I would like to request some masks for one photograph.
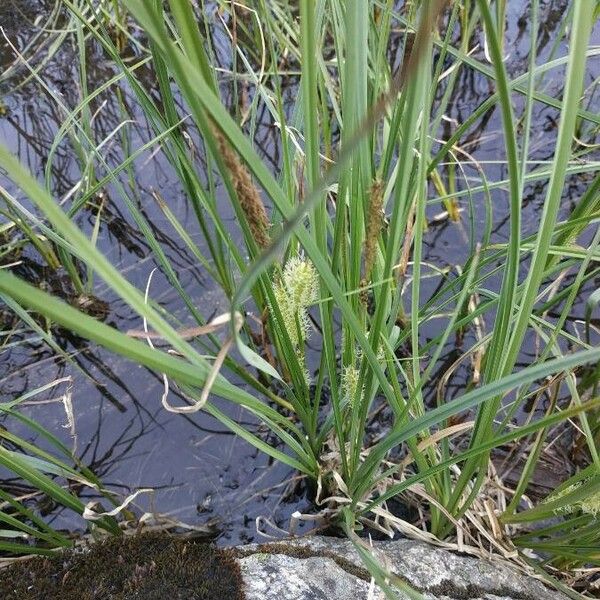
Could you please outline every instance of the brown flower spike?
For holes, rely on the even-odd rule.
[[[237,155],[232,149],[228,141],[218,128],[213,125],[213,133],[217,142],[221,156],[229,172],[242,209],[246,217],[252,235],[258,246],[263,249],[270,245],[270,238],[268,232],[270,224],[265,207],[259,192],[252,179],[250,174]]]

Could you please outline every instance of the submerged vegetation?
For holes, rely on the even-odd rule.
[[[551,576],[571,596],[597,588],[600,565],[600,422],[598,322],[600,179],[597,78],[589,68],[600,52],[591,40],[599,10],[596,1],[569,2],[556,43],[538,57],[541,2],[532,0],[525,15],[530,47],[528,63],[509,73],[504,30],[508,1],[268,0],[245,2],[167,0],[61,0],[54,27],[73,39],[79,56],[80,102],[72,107],[55,97],[64,122],[45,161],[45,178],[36,178],[1,145],[0,165],[15,189],[0,188],[2,228],[0,295],[23,327],[57,347],[53,337],[56,325],[164,376],[163,406],[182,412],[206,411],[259,450],[297,470],[312,482],[315,521],[323,518],[345,530],[374,570],[378,568],[356,535],[362,528],[444,540],[474,554],[496,553]],[[107,204],[119,203],[136,225],[155,264],[187,309],[187,317],[175,319],[153,296],[150,281],[140,290],[100,251],[99,230]],[[178,240],[231,306],[219,317],[188,291],[143,208],[155,201]],[[46,454],[18,469],[0,444],[0,463],[81,514],[82,503],[42,473],[81,475]],[[0,541],[15,532],[38,539],[42,548],[65,545],[33,512],[2,491]],[[19,276],[19,249],[30,243],[50,269],[66,275],[74,292],[70,303]],[[84,309],[100,277],[137,317],[136,331],[119,330]],[[136,187],[136,173],[157,152],[176,176],[180,187],[171,198],[145,197]],[[535,479],[558,442],[572,451],[574,468],[550,492],[536,496]],[[81,172],[79,184],[62,198],[53,197],[56,149],[67,143],[77,158]],[[453,104],[470,72],[488,80],[489,94],[466,118],[456,120]],[[472,135],[493,110],[500,116],[493,161],[476,158]],[[441,222],[455,230],[461,244],[438,259],[426,256],[428,231]],[[122,125],[100,138],[93,125],[106,93],[117,96]],[[245,409],[270,431],[269,437],[252,432],[226,414],[221,399]],[[117,70],[96,90],[88,88],[86,66],[93,53]],[[541,153],[532,117],[539,106],[557,114]],[[19,55],[19,68],[51,94],[35,56]],[[142,114],[153,136],[136,146],[132,125]],[[541,201],[539,214],[525,209],[525,191],[532,183]],[[265,156],[254,142],[261,127],[266,127],[274,156]],[[168,400],[169,386],[176,387],[191,403],[176,409]],[[394,511],[396,501],[415,507],[413,523]],[[180,195],[190,209],[184,222],[173,209]],[[124,99],[124,89],[136,99],[135,119]],[[92,215],[92,231],[81,224],[84,210]],[[387,415],[383,431],[373,427],[378,414]],[[223,44],[229,49],[229,67],[222,68]],[[468,374],[459,385],[450,384],[459,371]],[[224,88],[233,90],[233,103],[224,100]],[[9,440],[31,454],[24,440]],[[114,530],[112,519],[98,524]]]

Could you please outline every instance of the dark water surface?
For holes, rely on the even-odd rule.
[[[61,402],[31,405],[24,409],[76,450],[111,490],[126,494],[143,486],[156,489],[153,497],[140,497],[136,503],[144,510],[154,509],[193,524],[218,522],[221,541],[228,543],[257,539],[256,522],[258,516],[286,530],[292,511],[311,508],[293,471],[271,461],[203,412],[187,417],[166,413],[160,403],[163,387],[159,376],[58,331],[58,343],[73,356],[76,366],[62,361],[41,341],[32,338],[0,351],[0,401],[9,400],[60,377],[70,377],[75,420],[75,437],[65,427],[66,415]],[[12,70],[14,55],[6,40],[0,36],[0,98],[8,112],[0,121],[0,139],[42,180],[49,150],[65,115],[55,99],[72,108],[79,102],[78,53],[71,36],[44,65],[54,37],[41,33],[42,48],[32,60],[48,90],[34,80],[24,81],[29,73],[22,65]],[[205,315],[226,311],[228,303],[219,290],[211,287],[206,273],[180,242],[153,198],[152,190],[158,191],[182,223],[190,223],[190,235],[203,247],[194,215],[170,166],[162,156],[147,154],[136,162],[134,182],[123,177],[123,186],[148,220],[175,268],[182,284]],[[115,190],[109,187],[97,247],[142,291],[155,265],[151,251]],[[110,137],[119,125],[134,150],[153,136],[130,91],[121,85],[129,116],[126,124],[114,93],[102,95],[95,104],[94,135],[97,141]],[[0,22],[12,43],[22,50],[52,13],[53,1],[0,0]],[[499,111],[489,111],[462,144],[484,166],[491,181],[506,179]],[[467,223],[433,222],[426,234],[426,260],[440,267],[460,265],[468,254]],[[506,50],[511,78],[527,69],[529,46],[529,8],[522,1],[509,1]],[[451,104],[450,117],[460,123],[493,92],[487,79],[471,70],[463,71]],[[67,139],[59,145],[51,168],[54,197],[66,198],[81,177],[81,166]],[[530,155],[541,161],[550,160],[556,133],[556,111],[536,103]],[[542,21],[538,43],[539,63],[548,58],[568,2],[541,2]],[[140,327],[140,319],[100,281],[95,281],[94,294],[108,305],[107,321],[122,330]],[[36,283],[42,281],[67,298],[72,293],[66,277],[50,274],[31,250],[23,254],[18,272]],[[528,235],[536,230],[547,182],[528,184],[523,204],[523,232]],[[184,323],[188,310],[158,270],[152,279],[151,296]],[[266,109],[254,135],[256,145],[277,170],[279,149]],[[87,67],[89,90],[108,80],[116,71],[97,48],[89,45]],[[494,211],[493,241],[500,243],[507,241],[507,193],[503,188],[492,192]],[[562,214],[568,214],[590,177],[573,176],[565,193]],[[449,380],[448,399],[461,392],[470,375],[465,365]],[[563,70],[549,72],[544,81],[546,93],[560,98]],[[226,413],[256,432],[260,426],[232,405],[221,405]],[[102,150],[106,161],[116,165],[122,153],[119,144],[109,138]],[[230,67],[227,37],[216,28],[215,37],[224,68]],[[78,224],[91,233],[96,214],[85,209],[78,214]],[[72,516],[58,511],[50,514],[58,527],[75,527]],[[240,237],[227,202],[220,203],[235,239]],[[0,184],[27,206],[27,200],[0,173]],[[222,86],[223,97],[233,106],[231,79],[223,75]],[[598,282],[591,282],[575,307],[579,317],[583,315],[585,299]],[[440,283],[436,278],[422,282],[424,299]],[[37,399],[55,399],[67,389],[66,383]],[[533,338],[522,352],[523,363],[536,352]],[[596,61],[585,83],[591,86],[600,69]],[[452,343],[445,353],[448,365],[458,356]],[[440,327],[434,320],[423,333],[433,337]],[[593,93],[588,110],[598,113],[598,95]],[[291,79],[284,92],[292,99],[297,83]],[[4,480],[2,487],[19,491],[16,481]],[[477,185],[477,171],[467,167],[466,175]],[[476,211],[476,227],[483,227],[483,209]],[[318,340],[313,339],[312,363],[318,356]],[[517,115],[523,109],[520,97],[514,96]],[[430,218],[443,209],[438,205],[430,206]],[[141,71],[151,89],[153,74]],[[560,43],[556,55],[564,55],[565,47]],[[594,44],[600,42],[599,30],[595,31]],[[172,394],[171,403],[184,402]],[[58,14],[55,28],[60,28],[61,18]],[[460,206],[469,209],[464,197]],[[268,524],[265,531],[277,534]]]

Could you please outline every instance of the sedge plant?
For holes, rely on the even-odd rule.
[[[314,481],[316,510],[325,509],[355,540],[355,532],[366,524],[389,533],[412,530],[387,507],[391,498],[418,494],[430,534],[446,540],[465,532],[483,500],[489,500],[494,449],[512,444],[524,448],[525,464],[511,499],[490,509],[505,538],[493,547],[509,555],[516,544],[569,568],[597,562],[597,496],[600,484],[597,385],[580,386],[579,373],[600,359],[592,338],[567,328],[576,300],[598,275],[599,162],[593,159],[594,144],[576,144],[576,131],[597,131],[600,118],[582,100],[587,62],[600,51],[589,42],[597,14],[595,2],[579,2],[564,17],[569,52],[538,64],[534,24],[527,72],[510,79],[505,62],[504,2],[491,7],[487,1],[397,3],[390,0],[322,0],[191,3],[186,0],[127,0],[104,2],[62,0],[77,24],[80,46],[95,43],[115,66],[115,76],[96,92],[85,91],[81,103],[72,109],[59,136],[75,138],[87,154],[85,184],[62,207],[51,197],[51,159],[43,185],[2,148],[0,166],[38,210],[44,232],[60,254],[102,280],[149,326],[130,334],[110,328],[0,269],[1,295],[137,363],[163,374],[192,400],[192,410],[205,410],[256,447]],[[117,271],[74,220],[78,212],[110,184],[144,236],[155,261],[188,308],[189,323],[176,322]],[[149,224],[131,184],[137,163],[149,149],[159,149],[178,179],[193,216],[192,223],[180,221],[168,198],[154,197],[180,241],[230,301],[230,311],[216,320],[189,295]],[[89,104],[96,95],[126,85],[150,126],[148,143],[135,149],[122,129],[123,160],[105,159],[89,125]],[[537,505],[523,510],[536,464],[555,431],[570,426],[581,431],[588,465]],[[506,179],[496,180],[459,143],[479,119],[495,106],[499,112]],[[452,269],[425,261],[424,247],[432,209],[467,231],[467,257]],[[439,130],[462,73],[471,71],[489,80],[493,92],[444,140]],[[551,160],[538,165],[529,159],[534,104],[559,111],[559,125]],[[527,401],[546,391],[548,380],[569,390],[571,401],[523,422],[517,418]],[[286,451],[243,428],[212,401],[216,396],[240,406],[264,423]],[[533,235],[524,234],[521,216],[525,184],[546,182],[539,225]],[[266,114],[280,150],[277,165],[270,164],[255,145],[260,112]],[[588,186],[570,213],[560,209],[567,178],[588,175]],[[508,241],[499,244],[491,235],[496,198],[508,205]],[[471,383],[454,398],[443,385],[461,363],[471,365]],[[440,374],[445,348],[469,331],[471,343],[451,368]],[[369,433],[371,414],[382,407],[390,414],[387,435],[375,440]],[[519,351],[530,336],[542,341],[544,349],[527,365],[519,365]],[[554,72],[563,74],[563,97],[549,95],[542,82]],[[564,522],[530,534],[521,528],[553,514]],[[224,81],[245,100],[230,108],[221,98]],[[136,72],[142,65],[153,68],[156,90],[148,90]],[[216,44],[229,41],[232,64],[222,69]],[[178,356],[156,349],[146,342],[160,336]],[[235,235],[223,219],[225,205],[237,218]],[[564,552],[566,541],[582,534],[579,550]],[[485,53],[472,49],[474,35],[482,37]],[[539,22],[539,2],[531,2],[532,23]],[[123,45],[131,47],[135,61],[123,59]],[[525,106],[517,129],[516,98]],[[598,295],[591,294],[588,314],[594,312]],[[201,244],[189,233],[194,227],[203,236]],[[400,56],[389,60],[393,40]],[[232,377],[243,378],[244,389],[232,384]],[[291,107],[287,87],[295,89]],[[225,329],[227,343],[215,333]]]

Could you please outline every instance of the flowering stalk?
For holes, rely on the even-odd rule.
[[[281,279],[274,283],[274,293],[283,322],[282,324],[286,331],[302,365],[305,366],[304,343],[309,334],[308,307],[318,299],[319,283],[318,274],[313,264],[305,259],[295,255],[287,261]],[[307,382],[309,377],[306,372]]]

